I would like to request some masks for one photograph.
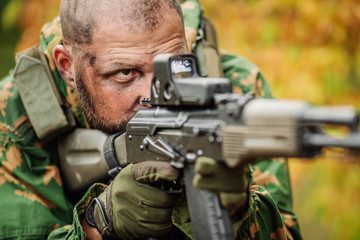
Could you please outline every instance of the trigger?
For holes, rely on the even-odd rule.
[[[162,186],[162,189],[168,193],[181,193],[183,190],[181,183],[180,185],[180,180],[175,180],[173,181],[163,181],[161,182]]]

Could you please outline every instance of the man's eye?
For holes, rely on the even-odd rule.
[[[112,76],[119,82],[127,82],[131,81],[135,78],[138,77],[139,73],[138,71],[131,69],[124,69],[119,71]]]
[[[119,74],[116,74],[120,77],[128,77],[132,75],[133,73],[133,71],[131,70],[123,70],[117,73]]]

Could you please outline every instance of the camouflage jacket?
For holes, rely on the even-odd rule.
[[[68,195],[63,187],[55,147],[52,141],[44,142],[38,139],[26,112],[11,73],[0,81],[0,206],[1,210],[0,219],[0,239],[87,239],[79,221],[89,201],[103,192],[107,185],[95,184],[81,197]],[[296,217],[292,211],[292,201],[287,162],[285,159],[272,159],[261,161],[253,165],[253,182],[250,193],[248,210],[233,219],[233,226],[237,239],[301,239]],[[250,91],[259,96],[266,97],[272,97],[270,89],[257,67],[243,58],[233,55],[225,54],[220,57],[225,77],[231,80],[234,91],[246,93]],[[61,77],[55,68],[52,53],[55,46],[61,43],[61,33],[58,21],[44,25],[41,34],[41,48],[46,56],[57,86],[63,98],[69,103],[76,118],[78,127],[89,128],[88,124],[78,103],[76,95]],[[190,220],[185,202],[180,202],[173,212],[173,223],[183,232],[183,236],[192,237]],[[195,1],[185,1],[184,9],[185,19],[185,25],[190,29],[196,29],[198,25],[199,7]]]

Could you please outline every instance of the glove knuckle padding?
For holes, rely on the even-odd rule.
[[[193,183],[196,187],[217,192],[233,192],[233,193],[246,191],[250,183],[250,179],[249,166],[245,165],[234,168],[228,168],[225,164],[217,162],[216,160],[206,157],[200,157],[196,160],[195,169],[195,176],[193,180]]]
[[[172,209],[175,199],[163,190],[146,184],[135,181],[133,175],[132,164],[121,171],[112,184],[111,196],[113,211],[113,225],[117,234],[126,239],[149,237],[156,237],[165,234],[172,227],[171,220]]]
[[[229,168],[223,163],[218,162],[214,159],[206,157],[200,157],[196,160],[195,167],[195,175],[193,181],[194,186],[198,188],[208,190],[219,193],[221,203],[224,207],[230,211],[235,211],[245,204],[248,200],[249,192],[249,187],[251,176],[250,172],[249,165],[245,165],[239,166],[235,168]]]
[[[134,178],[137,182],[148,183],[159,181],[161,180],[172,181],[177,179],[179,175],[179,171],[178,171],[171,166],[168,162],[154,161],[149,161],[133,165],[133,168],[132,173]]]

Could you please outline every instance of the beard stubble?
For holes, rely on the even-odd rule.
[[[81,71],[77,71],[75,78],[77,97],[78,97],[80,106],[84,113],[91,128],[100,130],[108,134],[114,134],[120,132],[125,132],[127,122],[130,121],[127,119],[119,119],[116,123],[112,123],[103,116],[100,116],[99,111],[96,107],[100,107],[95,103],[95,98],[88,90],[85,85],[83,77]],[[101,107],[106,107],[105,105]]]

